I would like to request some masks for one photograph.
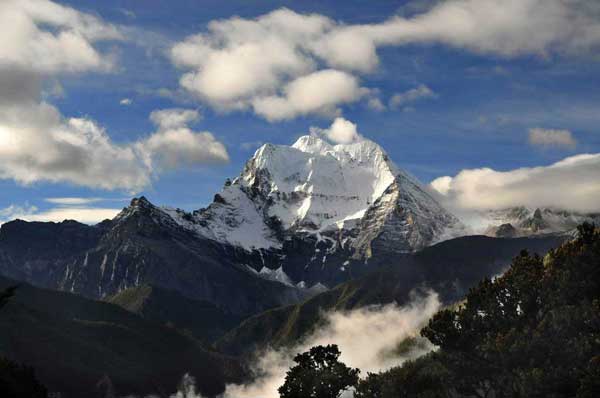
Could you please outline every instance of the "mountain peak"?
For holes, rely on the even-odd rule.
[[[299,150],[303,152],[312,153],[318,153],[323,154],[329,151],[333,151],[333,146],[315,135],[304,135],[299,138],[291,147]]]
[[[369,225],[378,231],[390,230],[382,227],[397,210],[402,214],[394,228],[410,238],[402,250],[411,250],[423,247],[441,234],[444,228],[457,221],[428,195],[425,188],[413,177],[395,166],[381,146],[370,140],[362,138],[352,143],[333,145],[317,134],[301,136],[292,146],[267,144],[259,148],[245,166],[239,178],[224,186],[216,201],[206,209],[199,212],[198,220],[207,236],[231,243],[240,244],[246,249],[257,248],[281,247],[281,236],[299,233],[317,234],[319,240],[324,237],[334,241],[350,235],[355,236],[360,225]],[[377,223],[362,222],[366,214],[376,215]],[[360,241],[369,243],[375,235],[367,235]],[[392,185],[396,189],[384,195]],[[377,211],[368,211],[377,203]],[[427,224],[423,226],[409,226],[416,223]],[[416,233],[411,236],[407,229]]]
[[[150,207],[154,207],[150,201],[144,196],[140,196],[139,198],[134,197],[131,201],[130,203],[130,207],[146,207],[144,208]]]

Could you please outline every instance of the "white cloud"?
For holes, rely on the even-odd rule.
[[[450,191],[453,179],[452,177],[448,176],[445,176],[437,178],[436,179],[432,181],[430,185],[432,186],[434,190],[443,195],[448,195],[449,191]]]
[[[113,66],[113,60],[109,56],[99,53],[93,46],[94,42],[102,40],[114,40],[123,39],[122,35],[116,27],[106,23],[92,15],[79,12],[69,7],[63,6],[48,0],[3,0],[0,4],[0,34],[3,38],[3,44],[0,48],[0,63],[15,65],[28,69],[33,69],[44,73],[69,72],[78,72],[92,70],[110,70]]]
[[[22,219],[29,221],[54,222],[60,222],[66,220],[74,220],[88,224],[95,224],[104,220],[113,218],[123,209],[115,208],[78,207],[59,207],[33,214],[24,216]]]
[[[284,89],[284,96],[257,97],[253,102],[253,107],[256,113],[271,121],[290,119],[300,115],[315,113],[329,115],[336,114],[338,104],[354,102],[360,98],[365,92],[360,86],[357,79],[353,76],[344,72],[329,69],[316,72],[299,78],[289,83]]]
[[[88,187],[113,190],[120,189],[136,193],[150,184],[153,176],[164,170],[193,165],[222,163],[228,161],[227,150],[210,132],[197,133],[184,126],[173,128],[159,127],[157,131],[140,141],[123,144],[114,143],[103,128],[92,120],[81,118],[63,119],[56,108],[46,103],[33,103],[15,106],[0,107],[0,178],[11,179],[26,185],[40,181],[65,182]]]
[[[194,132],[186,125],[200,118],[197,111],[176,108],[152,112],[150,118],[158,126],[158,130],[146,139],[138,143],[137,147],[151,169],[160,170],[171,170],[179,167],[186,166],[226,163],[230,160],[225,146],[220,142],[209,132]]]
[[[279,398],[277,388],[283,384],[286,372],[293,364],[293,357],[298,353],[306,351],[316,345],[338,344],[341,354],[340,360],[349,366],[359,368],[364,376],[368,372],[378,372],[400,364],[406,360],[413,359],[433,349],[433,345],[422,339],[422,345],[404,354],[400,355],[394,353],[397,345],[407,338],[418,337],[419,330],[440,307],[438,295],[430,291],[426,297],[413,296],[412,301],[404,306],[390,305],[368,307],[350,311],[333,312],[326,314],[324,324],[311,334],[305,337],[294,346],[278,350],[269,350],[258,354],[255,369],[258,378],[248,385],[228,385],[223,398],[249,398],[253,397],[270,398]]]
[[[131,105],[133,101],[129,98],[124,98],[119,101],[119,103],[120,105],[127,106]]]
[[[529,143],[534,146],[545,147],[560,147],[573,149],[578,145],[570,130],[547,129],[539,128],[533,128],[529,130]]]
[[[378,49],[384,46],[399,46],[414,44],[438,43],[478,53],[509,57],[532,54],[546,56],[557,53],[591,53],[600,46],[600,8],[591,0],[450,0],[443,2],[435,2],[432,7],[408,18],[395,16],[379,23],[358,25],[342,24],[319,14],[300,14],[288,9],[279,9],[253,19],[235,18],[211,21],[206,32],[191,36],[173,46],[171,56],[174,63],[185,70],[180,81],[180,85],[216,108],[229,110],[253,108],[255,112],[271,120],[290,118],[307,113],[321,112],[317,106],[307,106],[302,113],[291,102],[286,92],[291,83],[325,69],[332,69],[354,75],[372,72],[379,66]],[[360,100],[359,95],[344,97],[330,97],[328,105],[334,109],[337,105]],[[324,90],[307,92],[305,103],[318,103],[328,92]],[[416,92],[417,97],[398,97],[397,103],[424,97],[433,93]],[[372,106],[379,108],[376,102],[371,101]]]
[[[402,93],[397,93],[392,96],[389,102],[389,106],[393,109],[397,109],[402,106],[411,103],[421,100],[429,98],[436,98],[437,96],[430,88],[425,85],[419,85],[418,87],[414,88]]]
[[[126,199],[105,198],[93,197],[53,197],[51,198],[45,198],[44,201],[46,202],[55,204],[63,206],[84,205],[105,201],[122,201]]]
[[[324,137],[331,142],[335,144],[348,144],[359,141],[362,139],[357,130],[357,125],[341,117],[337,117],[328,129],[323,129],[316,127],[310,127],[311,134],[315,134]]]
[[[46,103],[35,103],[16,107],[0,108],[0,178],[11,179],[23,184],[31,184],[38,181],[63,182],[103,189],[123,189],[137,191],[150,184],[150,175],[146,167],[139,159],[133,147],[115,144],[101,127],[91,120],[82,118],[63,119],[56,108]]]
[[[61,222],[65,220],[74,220],[88,224],[95,224],[104,220],[113,218],[122,210],[115,208],[108,208],[81,206],[61,206],[41,211],[35,206],[20,206],[12,205],[8,207],[0,210],[0,224],[17,219],[28,221],[53,222]]]
[[[566,158],[549,166],[524,168],[507,171],[497,171],[489,168],[471,169],[463,170],[454,177],[447,176],[438,178],[431,183],[432,188],[437,190],[443,203],[451,209],[464,210],[476,210],[503,209],[515,206],[524,206],[532,208],[543,207],[551,207],[582,212],[600,212],[600,154],[581,154]]]
[[[376,97],[371,97],[367,102],[367,104],[368,108],[373,110],[377,112],[381,112],[386,110],[387,108],[382,102],[380,98]]]
[[[42,77],[57,74],[101,70],[106,70],[112,65],[109,58],[99,53],[93,46],[94,41],[121,39],[120,34],[116,28],[99,20],[95,17],[46,0],[28,0],[18,1],[9,0],[0,3],[0,32],[5,40],[0,49],[0,87],[2,91],[0,102],[0,178],[11,179],[23,184],[28,184],[38,181],[63,182],[109,189],[119,188],[138,189],[149,183],[148,173],[138,160],[132,148],[115,144],[100,126],[87,118],[66,118],[53,106],[42,99]]]
[[[150,114],[150,120],[161,129],[163,130],[182,127],[199,120],[201,116],[197,110],[178,108],[167,109],[154,111]]]
[[[18,218],[22,218],[28,215],[30,215],[38,211],[38,207],[26,204],[23,206],[14,205],[14,204],[4,208],[0,208],[0,225],[5,222],[13,220]]]
[[[184,41],[175,45],[172,50],[172,58],[177,65],[193,70],[182,77],[182,85],[204,97],[211,102],[229,105],[256,95],[272,94],[287,78],[302,75],[313,70],[315,66],[312,58],[303,51],[303,43],[310,43],[320,36],[331,23],[328,18],[317,15],[302,15],[287,9],[280,9],[251,20],[236,17],[209,22],[207,33],[190,36]]]
[[[0,154],[0,179],[11,179],[23,184],[31,184],[41,181],[67,183],[94,188],[139,191],[150,184],[153,178],[164,169],[201,163],[227,160],[225,148],[209,133],[194,133],[183,124],[190,122],[189,111],[167,114],[179,118],[176,129],[170,130],[164,126],[170,122],[165,120],[154,134],[138,142],[115,143],[99,124],[87,117],[71,118],[63,116],[57,108],[46,101],[42,91],[44,79],[51,79],[71,73],[107,71],[114,67],[113,58],[98,51],[94,46],[100,40],[122,40],[123,36],[120,30],[96,17],[47,0],[6,0],[0,3],[0,32],[4,40],[0,50]],[[131,100],[125,99],[120,102],[126,105]],[[191,111],[197,120],[198,115]]]

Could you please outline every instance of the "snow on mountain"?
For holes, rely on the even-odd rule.
[[[241,186],[226,186],[222,192],[216,195],[213,204],[206,209],[195,212],[191,215],[178,209],[164,208],[162,209],[181,225],[207,238],[241,247],[247,250],[271,248],[280,248],[281,244],[273,235],[273,231],[265,222],[262,214]]]
[[[301,136],[292,146],[264,144],[246,164],[240,176],[227,183],[209,207],[190,214],[178,210],[164,209],[168,214],[181,225],[205,237],[244,248],[249,251],[256,249],[280,249],[286,236],[293,234],[311,234],[319,240],[328,239],[340,245],[352,245],[357,235],[359,244],[354,250],[368,257],[371,253],[370,244],[376,240],[388,241],[387,249],[404,252],[414,251],[430,244],[450,227],[458,224],[458,220],[444,210],[417,180],[394,165],[380,146],[366,138],[354,143],[333,145],[314,135]]]
[[[360,219],[370,204],[376,200],[393,181],[396,170],[380,147],[376,144],[367,140],[352,144],[332,146],[316,136],[302,136],[292,147],[267,144],[260,148],[248,163],[239,181],[241,186],[258,188],[263,195],[272,199],[273,204],[269,206],[268,215],[277,217],[281,222],[284,229],[296,228],[311,230],[322,230],[334,225],[340,225],[349,220]]]

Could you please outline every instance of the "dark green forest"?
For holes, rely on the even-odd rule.
[[[346,389],[354,386],[356,398],[503,397],[570,397],[587,398],[600,397],[600,230],[588,223],[578,227],[578,237],[551,251],[543,258],[523,251],[513,260],[509,270],[502,276],[495,279],[485,279],[469,291],[463,303],[437,313],[420,333],[439,348],[434,352],[381,373],[369,374],[354,385],[340,383]],[[289,392],[290,385],[302,389],[316,384],[313,372],[304,382],[298,381],[297,370],[288,374],[286,396],[296,396]],[[340,396],[342,389],[324,396]],[[295,368],[311,366],[305,361]],[[322,398],[317,393],[305,397]]]

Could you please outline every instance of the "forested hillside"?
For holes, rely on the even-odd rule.
[[[600,231],[590,224],[579,226],[579,237],[551,251],[544,258],[523,252],[513,260],[511,267],[501,278],[484,280],[467,294],[464,305],[438,312],[420,333],[440,348],[437,351],[401,366],[379,374],[371,374],[358,384],[356,398],[441,397],[569,397],[591,398],[600,396]]]

